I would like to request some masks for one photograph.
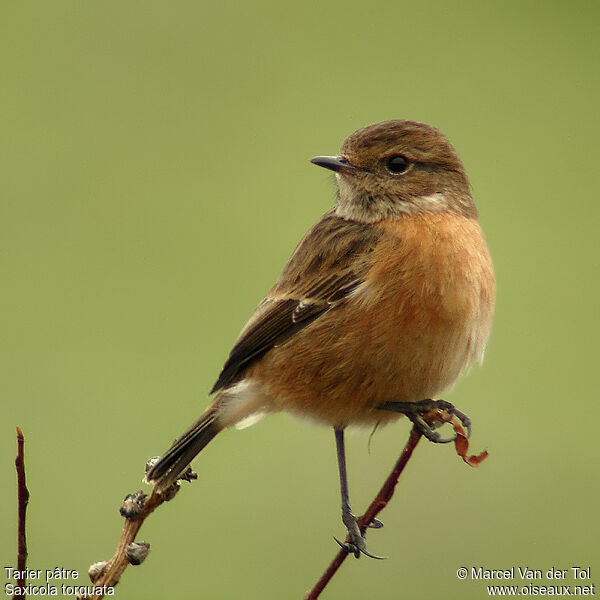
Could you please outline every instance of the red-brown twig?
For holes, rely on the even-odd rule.
[[[396,464],[375,498],[365,512],[357,521],[360,530],[363,535],[370,524],[374,522],[375,517],[381,512],[392,498],[398,480],[410,458],[422,435],[416,424],[412,429],[408,440]],[[456,453],[467,464],[472,467],[476,467],[489,455],[485,450],[477,455],[468,455],[469,446],[468,437],[469,420],[466,416],[453,409],[450,413],[445,409],[434,408],[423,415],[423,420],[430,426],[437,427],[444,423],[451,423],[456,435],[454,441]],[[314,586],[306,595],[304,600],[315,600],[320,595],[346,558],[349,553],[346,549],[341,549]],[[348,534],[346,542],[352,541]],[[466,433],[463,425],[467,427]]]
[[[377,495],[365,512],[358,520],[358,524],[362,534],[366,531],[368,525],[372,523],[375,518],[385,507],[393,496],[395,488],[399,478],[410,458],[422,435],[415,427],[413,427],[408,440],[401,454],[392,471],[382,486]],[[319,597],[321,593],[335,574],[349,554],[347,550],[341,548],[340,550],[315,585],[305,596],[305,600],[313,600]],[[348,536],[345,542],[351,542],[350,536]]]
[[[114,587],[129,564],[140,564],[147,553],[148,545],[142,542],[135,544],[135,538],[147,517],[164,502],[173,498],[179,488],[178,485],[160,493],[155,488],[149,498],[142,492],[130,495],[124,500],[120,513],[126,518],[115,554],[110,560],[92,565],[89,572],[93,584],[87,594],[78,594],[78,597],[88,600],[101,600],[108,592],[108,588]],[[386,506],[392,497],[399,478],[407,464],[422,435],[416,426],[411,430],[409,438],[396,464],[375,498],[366,511],[358,520],[358,525],[363,536],[368,527]],[[488,455],[484,452],[478,456],[467,456],[468,442],[467,437],[459,421],[453,415],[435,409],[423,417],[426,422],[439,424],[445,422],[451,423],[457,433],[456,446],[457,454],[471,466],[475,466]],[[313,600],[317,598],[337,571],[348,555],[348,550],[341,549],[316,584],[305,596],[305,600]],[[185,478],[189,481],[197,477],[190,471]],[[140,546],[145,546],[139,556]],[[346,542],[352,541],[348,535]]]
[[[26,540],[26,512],[29,499],[29,492],[26,486],[25,468],[24,459],[24,437],[21,429],[17,426],[17,456],[15,460],[15,465],[17,473],[18,501],[18,531],[17,554],[17,571],[23,573],[26,569],[27,556],[28,556]],[[26,598],[21,592],[13,594],[13,600]],[[19,590],[26,586],[26,578],[19,579]]]

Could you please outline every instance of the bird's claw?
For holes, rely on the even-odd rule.
[[[335,541],[339,544],[341,548],[352,554],[358,559],[362,553],[369,558],[380,559],[384,558],[372,554],[367,551],[365,538],[358,524],[356,517],[350,512],[349,507],[346,507],[342,515],[342,520],[348,531],[348,537],[346,541],[342,542],[334,537]],[[369,525],[379,529],[383,524],[375,518]]]
[[[344,550],[348,553],[353,554],[356,558],[360,558],[360,555],[363,554],[368,557],[373,559],[380,560],[384,559],[387,557],[382,557],[369,553],[366,549],[365,539],[361,535],[360,540],[361,541],[355,540],[351,542],[343,542],[334,536],[333,536],[338,545]]]
[[[457,436],[455,432],[449,437],[442,437],[435,429],[436,425],[433,426],[426,422],[422,415],[418,413],[412,415],[408,415],[409,418],[419,431],[427,439],[433,443],[437,443],[440,444],[453,442]]]
[[[430,441],[434,443],[448,443],[456,440],[458,434],[454,433],[451,437],[443,438],[435,429],[446,421],[441,419],[430,424],[425,420],[423,415],[433,410],[440,410],[445,412],[451,416],[456,416],[467,431],[467,437],[470,437],[471,429],[471,424],[469,418],[450,403],[443,400],[433,400],[430,399],[418,402],[385,402],[377,407],[380,409],[398,412],[405,414],[419,431],[423,435]]]

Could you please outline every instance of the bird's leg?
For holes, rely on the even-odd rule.
[[[334,538],[341,547],[350,553],[353,553],[356,558],[359,558],[361,553],[372,558],[381,558],[367,552],[366,547],[366,541],[359,528],[356,517],[352,514],[349,503],[349,499],[346,464],[344,438],[344,433],[343,429],[334,428],[335,435],[340,482],[342,515],[342,520],[348,531],[351,542],[342,542]],[[382,526],[378,520],[374,527]]]
[[[377,406],[378,409],[399,412],[405,414],[428,440],[435,443],[447,443],[456,440],[456,434],[450,438],[443,438],[434,430],[439,424],[429,425],[422,415],[432,410],[442,410],[459,419],[467,431],[468,436],[470,436],[471,424],[468,417],[457,409],[449,402],[442,400],[434,400],[429,399],[417,402],[402,402],[390,401]]]

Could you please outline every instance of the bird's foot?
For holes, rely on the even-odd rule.
[[[471,425],[469,418],[450,403],[443,400],[434,400],[428,399],[418,402],[398,402],[394,401],[386,402],[378,406],[379,409],[397,412],[405,414],[412,422],[415,427],[430,441],[436,443],[446,443],[453,442],[457,437],[456,432],[452,437],[442,438],[435,429],[448,421],[441,417],[431,413],[431,411],[440,411],[445,413],[451,417],[456,416],[460,421],[467,431],[467,437],[470,437]]]
[[[342,513],[342,520],[348,531],[348,540],[343,542],[334,537],[334,539],[342,549],[358,558],[363,554],[368,557],[379,560],[385,558],[369,553],[366,548],[366,541],[364,536],[361,532],[356,518],[349,509],[344,509]],[[375,518],[369,527],[376,528],[380,528],[384,525]]]

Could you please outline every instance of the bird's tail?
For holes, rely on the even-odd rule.
[[[186,470],[192,460],[222,429],[217,417],[216,403],[212,403],[196,423],[178,439],[173,444],[169,449],[149,471],[146,476],[147,482],[154,482],[159,489],[165,489],[175,482]]]

